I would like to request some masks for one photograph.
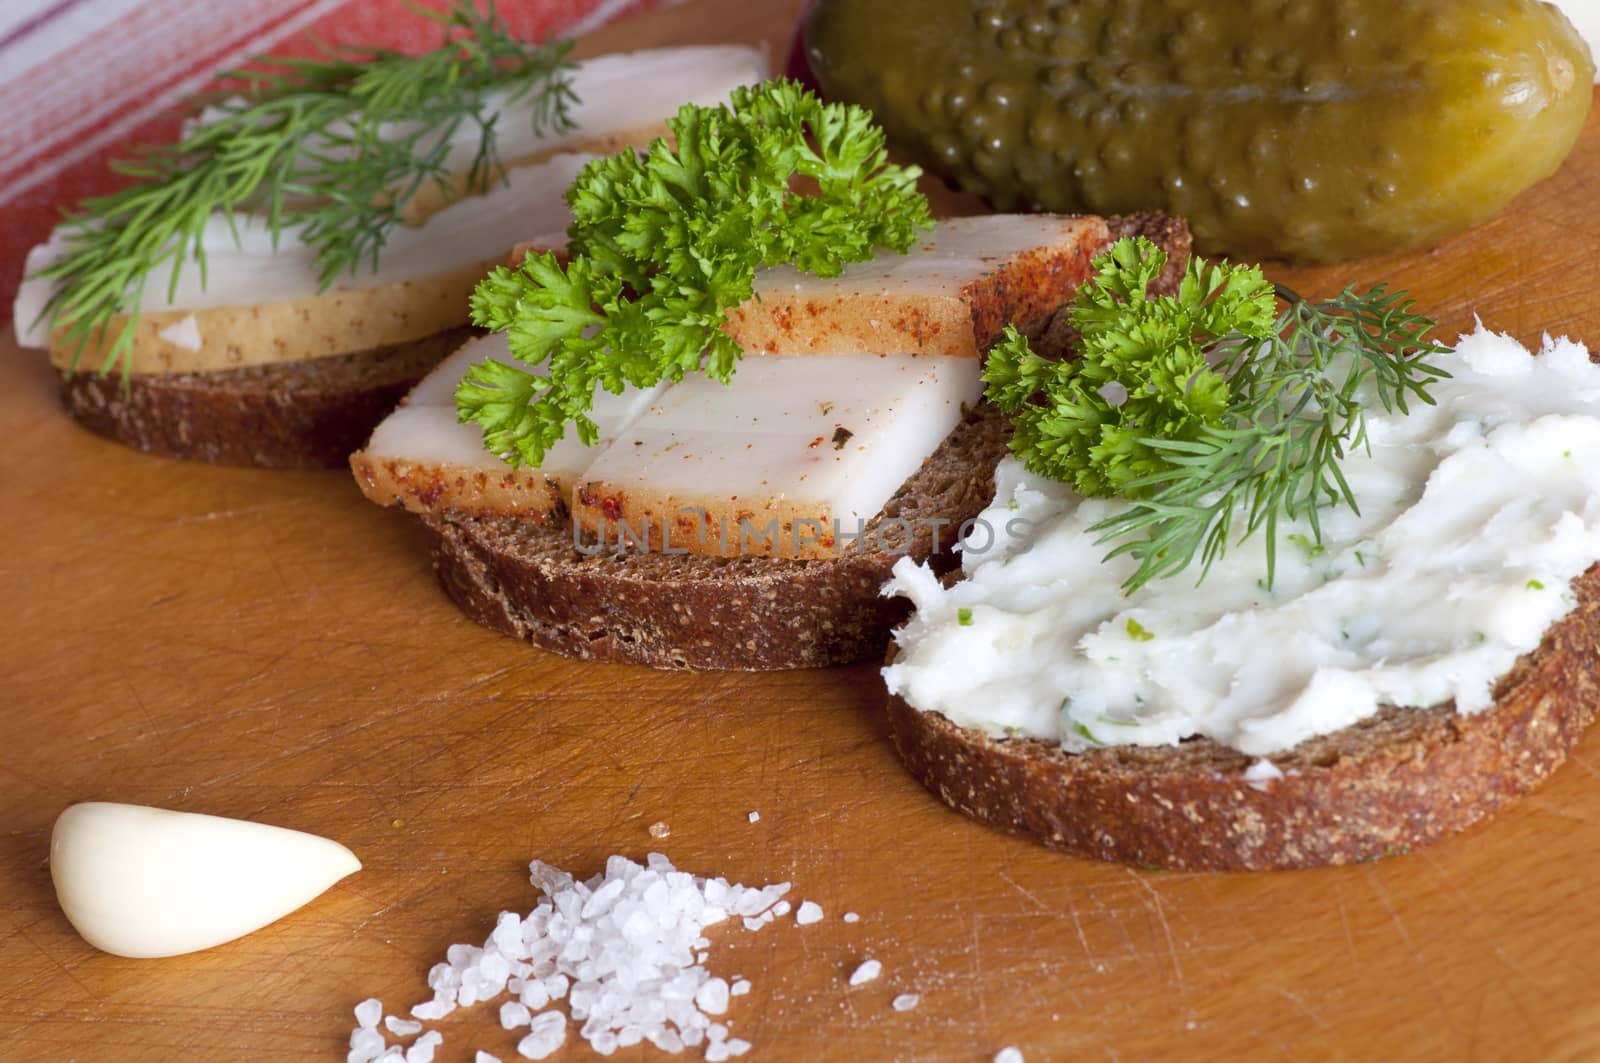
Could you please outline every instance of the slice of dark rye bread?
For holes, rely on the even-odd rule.
[[[897,552],[848,552],[818,561],[610,551],[586,554],[575,546],[571,524],[537,524],[512,518],[428,516],[423,521],[435,535],[434,566],[445,591],[468,615],[490,627],[571,658],[639,663],[665,669],[775,670],[829,665],[880,657],[892,627],[906,617],[906,603],[877,594],[900,554],[944,560],[960,523],[979,513],[993,500],[993,469],[1006,451],[1010,424],[990,405],[975,408],[867,526],[867,532]]]
[[[1027,739],[996,739],[890,696],[887,709],[892,738],[910,773],[951,807],[988,824],[1023,833],[1064,852],[1153,868],[1181,870],[1293,869],[1350,863],[1400,853],[1458,832],[1543,783],[1568,755],[1600,709],[1600,564],[1573,582],[1579,604],[1497,683],[1493,707],[1475,715],[1458,715],[1452,703],[1421,710],[1386,707],[1373,717],[1270,757],[1285,776],[1253,787],[1242,776],[1253,758],[1207,739],[1192,739],[1173,747],[1115,746],[1070,755],[1053,743]]]
[[[954,564],[950,551],[961,523],[979,514],[993,499],[993,470],[1008,448],[1010,423],[986,402],[974,408],[867,526],[870,541],[887,543],[885,551],[854,550],[821,560],[715,557],[630,551],[587,554],[577,547],[571,525],[437,513],[422,519],[434,536],[434,568],[445,591],[468,615],[487,626],[547,650],[578,659],[637,663],[659,668],[756,671],[826,666],[881,657],[892,629],[910,612],[908,603],[878,594],[897,559],[906,554],[942,569]],[[1170,262],[1155,287],[1173,291],[1189,258],[1191,236],[1184,221],[1157,213],[1108,219],[1113,237],[1141,234],[1168,252]],[[1024,326],[1042,353],[1061,357],[1072,336],[1061,313]],[[911,543],[903,543],[903,528],[914,529]]]
[[[89,429],[145,452],[218,464],[282,468],[328,468],[344,466],[351,452],[362,446],[375,427],[426,374],[476,332],[464,326],[438,333],[413,342],[325,358],[234,369],[176,374],[135,374],[125,382],[117,373],[60,372],[61,397],[69,414]]]

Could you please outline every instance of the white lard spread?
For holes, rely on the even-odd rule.
[[[1199,734],[1259,758],[1353,724],[1384,706],[1427,707],[1454,700],[1457,711],[1471,714],[1491,706],[1493,684],[1576,604],[1570,583],[1600,557],[1600,369],[1577,342],[1547,339],[1537,359],[1513,340],[1480,327],[1437,361],[1453,375],[1431,386],[1437,406],[1412,403],[1410,416],[1385,413],[1375,397],[1366,404],[1371,453],[1353,452],[1342,465],[1361,510],[1322,509],[1323,545],[1315,550],[1306,525],[1281,525],[1275,582],[1269,591],[1261,536],[1236,543],[1197,586],[1200,564],[1125,596],[1120,587],[1136,566],[1130,558],[1102,561],[1108,549],[1085,530],[1125,505],[1115,499],[1085,499],[1065,485],[1032,475],[1010,457],[997,470],[997,497],[967,540],[960,580],[946,589],[928,568],[902,558],[883,592],[911,598],[916,614],[896,635],[899,657],[883,673],[889,689],[915,707],[994,734],[1052,739],[1074,753],[1101,744],[1166,745]]]

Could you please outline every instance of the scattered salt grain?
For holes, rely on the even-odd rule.
[[[409,1012],[414,1018],[426,1021],[435,1021],[447,1015],[455,1009],[453,1001],[437,999],[413,1006]]]
[[[1097,393],[1113,408],[1125,405],[1129,397],[1129,393],[1126,386],[1117,381],[1110,381],[1100,387]]]
[[[730,989],[727,982],[720,978],[712,978],[701,985],[694,997],[695,1004],[708,1014],[720,1015],[725,1013],[729,1004]]]
[[[349,1041],[349,1051],[347,1055],[347,1063],[371,1063],[384,1053],[386,1043],[383,1035],[373,1028],[362,1026],[352,1031]]]
[[[1013,1046],[1006,1046],[996,1053],[993,1059],[993,1063],[1024,1063],[1024,1057],[1021,1051]]]
[[[354,1014],[359,1028],[366,1029],[375,1029],[383,1015],[383,1007],[381,1001],[376,998],[368,998],[354,1007]]]
[[[619,856],[608,859],[604,872],[584,882],[539,860],[530,864],[530,881],[545,894],[527,915],[503,912],[483,945],[456,944],[427,974],[433,999],[415,1005],[410,1014],[430,1023],[461,1007],[512,995],[499,1006],[500,1023],[507,1029],[527,1028],[516,1049],[523,1058],[542,1059],[558,1051],[567,1040],[568,1013],[592,1051],[604,1055],[645,1042],[672,1053],[704,1045],[707,1058],[731,1058],[748,1052],[750,1043],[729,1037],[728,1028],[711,1017],[725,1014],[732,997],[750,993],[750,982],[736,976],[733,985],[707,971],[708,927],[731,918],[762,927],[790,910],[787,882],[756,889],[679,872],[662,854],[651,854],[643,865]],[[359,1028],[351,1035],[351,1063],[430,1063],[440,1035],[426,1032],[407,1050],[387,1047],[379,1031]],[[390,1031],[414,1033],[424,1026],[390,1016]],[[549,1004],[566,999],[565,1012]]]
[[[1243,773],[1243,779],[1250,787],[1258,791],[1265,791],[1271,788],[1272,783],[1285,778],[1283,773],[1270,759],[1262,758],[1256,760],[1249,765]]]
[[[810,901],[803,901],[796,914],[795,920],[798,925],[809,925],[821,921],[824,917],[824,912],[820,905]]]
[[[502,1063],[500,1058],[482,1050],[479,1050],[475,1052],[473,1063]]]
[[[853,924],[859,922],[860,916],[856,913],[852,911],[844,913],[842,918],[845,923]]]
[[[753,824],[759,822],[760,818],[761,818],[759,812],[753,810],[748,813],[748,822]]]
[[[530,1059],[543,1059],[555,1052],[565,1042],[567,1018],[558,1011],[547,1011],[533,1018],[530,1027],[530,1031],[517,1045],[518,1054]]]
[[[202,349],[203,343],[196,317],[191,314],[157,333],[159,338],[185,350],[197,352]]]
[[[519,1000],[531,1012],[541,1010],[549,1003],[551,996],[544,982],[538,979],[533,979],[526,982],[519,990]]]
[[[912,1010],[916,1007],[920,1001],[920,997],[915,994],[900,994],[895,997],[891,1003],[893,1010],[901,1012]]]
[[[389,1015],[384,1020],[384,1024],[391,1034],[398,1037],[408,1037],[421,1032],[424,1028],[422,1023],[404,1019],[394,1015]]]
[[[406,1063],[432,1063],[435,1055],[435,1049],[443,1040],[443,1035],[435,1031],[429,1031],[421,1035],[405,1052],[404,1059]]]
[[[874,980],[880,975],[882,968],[881,963],[874,959],[868,959],[859,965],[849,977],[849,985],[853,987],[861,985]]]
[[[664,822],[656,822],[647,829],[651,837],[658,839],[664,839],[670,835],[670,828],[668,824]]]

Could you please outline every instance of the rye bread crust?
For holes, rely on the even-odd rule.
[[[1079,855],[1155,868],[1182,870],[1290,869],[1350,863],[1402,852],[1460,831],[1540,785],[1562,763],[1600,709],[1600,564],[1573,582],[1579,605],[1497,684],[1494,707],[1472,716],[1457,715],[1452,704],[1421,710],[1386,708],[1372,718],[1272,757],[1285,776],[1255,790],[1242,777],[1253,758],[1203,738],[1172,747],[1109,747],[1075,755],[1038,740],[995,739],[889,697],[888,714],[893,740],[910,773],[948,805],[985,823],[1031,836],[1049,847]]]
[[[126,388],[120,375],[59,371],[62,400],[69,414],[90,430],[149,453],[226,465],[284,468],[325,468],[345,465],[351,452],[361,447],[376,425],[425,374],[474,333],[467,327],[442,332],[415,342],[309,361],[181,374],[139,374],[129,377]]]
[[[903,485],[868,529],[894,552],[852,552],[828,559],[799,561],[633,552],[585,554],[573,542],[571,525],[502,518],[429,516],[423,520],[435,537],[432,559],[442,587],[464,612],[482,624],[550,651],[585,660],[639,663],[658,668],[712,670],[780,670],[847,663],[881,656],[891,629],[905,618],[909,604],[877,593],[901,554],[946,565],[959,523],[979,514],[992,500],[992,473],[1009,441],[1009,424],[986,403],[972,412],[913,477]],[[909,545],[900,534],[908,524],[915,531]],[[945,522],[936,535],[928,517]]]

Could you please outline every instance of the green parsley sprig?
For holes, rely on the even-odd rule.
[[[699,372],[726,383],[742,351],[721,329],[729,309],[752,297],[756,269],[787,262],[818,276],[835,276],[847,263],[867,260],[878,246],[904,252],[931,222],[926,200],[915,190],[919,169],[888,164],[883,133],[863,108],[823,102],[793,81],[774,81],[733,92],[730,106],[685,106],[669,123],[674,141],[657,140],[643,157],[630,150],[586,165],[566,194],[574,213],[565,268],[550,253],[530,254],[519,268],[498,268],[478,286],[471,302],[476,325],[508,334],[510,352],[525,368],[488,361],[471,369],[456,393],[460,420],[482,426],[487,448],[514,464],[536,465],[572,424],[585,444],[596,442],[598,429],[588,414],[597,385],[613,393]],[[815,195],[794,190],[795,177],[814,181]],[[547,377],[529,371],[544,365]]]
[[[1349,451],[1367,445],[1364,396],[1374,392],[1385,410],[1407,412],[1410,399],[1432,404],[1426,384],[1449,374],[1426,358],[1445,349],[1424,338],[1436,323],[1414,312],[1403,292],[1388,293],[1382,285],[1362,295],[1349,288],[1326,303],[1312,303],[1286,288],[1269,286],[1258,268],[1191,260],[1175,296],[1151,296],[1148,289],[1168,261],[1164,252],[1143,239],[1124,239],[1095,261],[1096,275],[1079,291],[1068,318],[1082,336],[1081,358],[1061,362],[1040,358],[1013,328],[991,354],[984,371],[988,397],[1014,418],[1013,450],[1032,472],[1071,484],[1086,496],[1122,496],[1130,505],[1089,529],[1113,546],[1106,559],[1129,554],[1139,565],[1123,587],[1129,594],[1153,579],[1175,576],[1200,556],[1203,575],[1233,542],[1264,531],[1268,585],[1274,577],[1278,521],[1304,518],[1319,546],[1321,507],[1358,504],[1338,465]]]
[[[151,273],[170,263],[169,297],[191,256],[205,275],[204,229],[209,218],[221,212],[232,224],[238,211],[260,212],[275,240],[290,230],[315,249],[322,289],[368,262],[375,270],[382,247],[417,192],[432,183],[448,187],[451,142],[463,129],[476,129],[478,141],[467,190],[480,193],[499,172],[491,92],[510,103],[528,102],[533,130],[571,128],[570,42],[531,45],[513,37],[491,3],[483,14],[468,0],[457,0],[447,11],[416,10],[443,25],[444,42],[431,52],[413,57],[386,50],[340,49],[318,59],[261,57],[248,68],[219,74],[229,89],[191,102],[210,106],[177,143],[146,148],[135,161],[112,164],[137,182],[110,195],[88,199],[64,222],[69,249],[37,275],[57,283],[41,317],[74,351],[74,368],[87,348],[105,346],[114,318],[127,320],[107,347],[102,373],[129,355],[143,289]]]

